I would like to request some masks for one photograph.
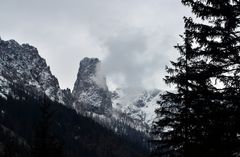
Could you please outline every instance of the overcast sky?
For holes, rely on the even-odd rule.
[[[156,88],[166,89],[166,86],[162,80],[165,74],[165,65],[169,65],[169,61],[176,58],[178,55],[177,51],[172,47],[182,40],[178,35],[183,33],[183,16],[190,16],[189,8],[185,8],[180,2],[180,0],[0,0],[0,37],[5,40],[14,39],[20,43],[28,43],[34,46],[38,49],[41,56],[46,59],[47,63],[51,68],[52,73],[57,77],[62,88],[72,88],[77,75],[80,60],[86,57],[97,57],[102,60],[103,66],[111,89],[118,87],[133,87]]]

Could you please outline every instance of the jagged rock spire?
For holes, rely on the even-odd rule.
[[[101,62],[96,58],[84,58],[80,63],[79,71],[78,72],[77,79],[74,85],[74,88],[72,93],[75,100],[74,107],[78,112],[92,112],[100,114],[105,114],[109,112],[111,110],[112,106],[111,99],[111,95],[109,91],[108,90],[106,83],[106,79],[102,72],[101,71]]]

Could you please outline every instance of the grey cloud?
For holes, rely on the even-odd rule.
[[[100,0],[17,0],[0,0],[0,36],[4,39],[15,39],[21,43],[29,43],[37,47],[40,53],[47,61],[50,66],[53,73],[59,78],[60,84],[63,88],[72,87],[76,78],[79,61],[85,57],[98,57],[103,61],[106,72],[115,83],[127,86],[137,86],[165,88],[164,84],[161,80],[164,75],[164,66],[168,64],[170,59],[176,58],[176,51],[173,47],[179,39],[178,34],[182,33],[183,29],[183,22],[182,17],[189,14],[186,8],[182,7],[179,0]],[[115,80],[120,77],[120,81]]]
[[[108,48],[109,54],[103,61],[103,67],[106,71],[107,75],[110,77],[115,74],[121,74],[124,76],[126,85],[129,86],[136,86],[140,85],[140,83],[141,79],[138,79],[143,71],[145,70],[142,63],[139,63],[139,59],[142,59],[147,48],[146,37],[142,32],[138,31],[130,31],[128,32],[124,31],[112,38],[106,43],[106,47]]]
[[[108,48],[109,54],[103,61],[103,66],[107,75],[112,80],[121,85],[121,86],[139,88],[163,88],[165,87],[162,81],[162,79],[166,73],[165,73],[164,69],[165,65],[169,64],[170,59],[176,58],[176,55],[173,57],[171,51],[174,51],[172,43],[174,45],[176,41],[172,36],[162,34],[162,39],[155,39],[151,36],[147,35],[140,31],[136,30],[123,30],[125,31],[120,31],[118,35],[112,38],[104,45]],[[119,76],[118,74],[122,75],[122,77],[118,78]],[[159,48],[151,48],[155,46]],[[153,78],[157,76],[160,78]],[[123,76],[124,80],[121,80]],[[148,82],[147,80],[152,80]]]

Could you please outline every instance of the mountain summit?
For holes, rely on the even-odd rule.
[[[67,104],[67,98],[63,95],[69,95],[70,90],[60,90],[59,83],[56,77],[51,73],[50,68],[46,63],[45,59],[44,59],[39,55],[38,50],[34,47],[28,44],[24,44],[20,45],[14,40],[5,41],[0,39],[0,87],[1,85],[0,92],[0,96],[5,97],[5,99],[7,95],[13,95],[15,86],[19,87],[26,91],[35,95],[42,93],[46,94],[52,101],[56,101],[63,104]]]
[[[124,89],[118,89],[114,91],[109,91],[107,85],[105,76],[101,67],[101,61],[96,58],[84,58],[80,63],[80,65],[77,77],[72,93],[74,101],[72,106],[78,113],[89,116],[103,124],[108,126],[117,132],[125,132],[124,129],[127,125],[128,126],[141,132],[147,132],[149,129],[153,120],[155,117],[154,111],[156,107],[156,103],[160,90],[154,89],[156,90],[130,89],[132,88]]]
[[[74,88],[72,92],[73,97],[76,101],[73,103],[73,107],[76,111],[81,113],[84,112],[89,112],[96,113],[102,115],[110,114],[109,112],[111,111],[112,107],[111,98],[111,94],[108,89],[106,82],[106,79],[102,72],[101,67],[101,62],[96,58],[84,58],[80,63],[80,65],[79,70],[77,75],[77,79],[74,85]]]

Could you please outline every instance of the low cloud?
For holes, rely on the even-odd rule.
[[[169,64],[169,60],[175,58],[176,56],[172,56],[175,51],[173,47],[176,41],[175,38],[162,33],[161,31],[154,32],[160,36],[165,36],[165,38],[157,38],[140,30],[134,29],[136,30],[123,30],[111,38],[104,44],[108,51],[108,54],[103,61],[103,67],[110,83],[111,84],[115,84],[114,87],[148,88],[162,88],[166,87],[163,82],[162,79],[166,73],[165,72],[164,67]]]
[[[97,57],[102,60],[111,86],[126,86],[152,88],[166,88],[161,78],[165,75],[164,70],[165,65],[169,64],[169,60],[176,58],[177,54],[173,47],[179,40],[178,34],[183,33],[183,22],[182,17],[188,14],[187,9],[182,6],[179,0],[173,0],[169,1],[163,0],[101,0],[40,0],[0,0],[0,19],[1,23],[0,28],[0,35],[3,40],[14,39],[21,43],[29,43],[37,47],[41,56],[45,58],[50,66],[53,73],[58,78],[62,88],[68,87],[72,88],[77,75],[77,71],[80,60],[86,57]]]

